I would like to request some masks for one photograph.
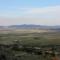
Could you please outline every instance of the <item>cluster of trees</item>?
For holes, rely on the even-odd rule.
[[[40,57],[40,55],[44,57],[44,58],[48,56],[48,55],[53,57],[56,56],[55,51],[56,50],[52,48],[49,50],[45,50],[42,48],[36,47],[32,47],[24,46],[23,44],[23,46],[18,43],[20,42],[16,41],[14,44],[10,45],[8,45],[0,44],[0,60],[20,60],[21,56],[17,55],[16,56],[16,51],[21,51],[25,52],[29,54],[39,55]]]
[[[1,44],[0,47],[0,60],[20,60],[21,56],[17,56],[15,52],[18,51],[23,51],[30,54],[38,55],[42,55],[44,58],[48,56],[48,55],[52,56],[56,56],[55,55],[54,49],[51,50],[54,52],[44,51],[40,48],[36,47],[29,47],[23,46],[19,47],[18,45],[20,45],[16,43],[12,45],[5,45]]]

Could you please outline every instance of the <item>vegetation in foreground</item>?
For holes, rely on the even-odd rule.
[[[52,32],[48,33],[28,33],[14,34],[10,33],[12,34],[1,34],[0,37],[0,60],[51,60],[53,58],[60,57],[60,44],[59,46],[60,42],[60,33],[59,32],[55,32],[51,33]]]

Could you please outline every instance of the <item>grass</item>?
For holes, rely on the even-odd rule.
[[[16,43],[13,41],[18,40],[21,45],[26,45],[26,46],[35,46],[36,47],[37,46],[37,47],[41,47],[43,44],[44,46],[47,45],[48,46],[48,45],[52,45],[52,44],[56,45],[56,44],[60,44],[60,32],[51,32],[51,31],[50,32],[47,32],[47,31],[44,32],[43,31],[41,32],[41,30],[39,30],[40,31],[36,30],[34,31],[34,30],[29,30],[29,31],[26,30],[25,32],[24,30],[22,31],[22,30],[20,31],[20,30],[17,30],[17,31],[12,32],[10,31],[9,33],[7,32],[7,33],[2,33],[0,34],[0,44],[13,44],[13,43]],[[50,59],[50,56],[47,56],[47,58],[43,58],[43,56],[39,55],[30,54],[22,51],[15,51],[10,49],[8,50],[10,53],[7,54],[11,54],[9,56],[11,55],[11,57],[13,56],[13,58],[17,57],[17,60],[49,60]],[[21,56],[19,57],[19,56]],[[22,32],[21,31],[22,31]],[[23,31],[24,31],[24,32]],[[37,31],[38,31],[38,32]],[[13,60],[13,59],[12,60]]]
[[[0,43],[8,43],[8,44],[13,43],[14,40],[19,40],[22,44],[29,44],[30,45],[30,44],[41,45],[41,44],[60,44],[60,32],[52,32],[50,31],[50,32],[43,32],[41,33],[39,32],[38,34],[37,29],[36,32],[33,32],[33,31],[28,33],[28,31],[27,31],[25,33],[23,32],[24,30],[23,31],[21,30],[21,31],[19,30],[20,32],[19,33],[15,31],[16,33],[12,33],[12,32],[11,33],[7,33],[6,34],[4,33],[4,34],[0,34]],[[22,31],[22,32],[21,31]],[[33,32],[33,33],[32,32]]]

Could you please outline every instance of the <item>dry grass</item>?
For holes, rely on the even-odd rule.
[[[41,29],[2,29],[1,28],[0,33],[37,33],[50,32],[55,32],[51,30]]]
[[[56,56],[57,57],[52,57],[52,59],[50,60],[60,60],[60,58]]]
[[[51,30],[45,30],[41,29],[43,30],[35,29],[15,29],[17,30],[6,31],[4,32],[8,32],[19,33],[38,33],[49,32],[54,32]]]

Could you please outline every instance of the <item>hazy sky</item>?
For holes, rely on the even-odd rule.
[[[34,24],[47,25],[60,25],[60,0],[0,0],[0,25],[9,25],[22,24]]]

